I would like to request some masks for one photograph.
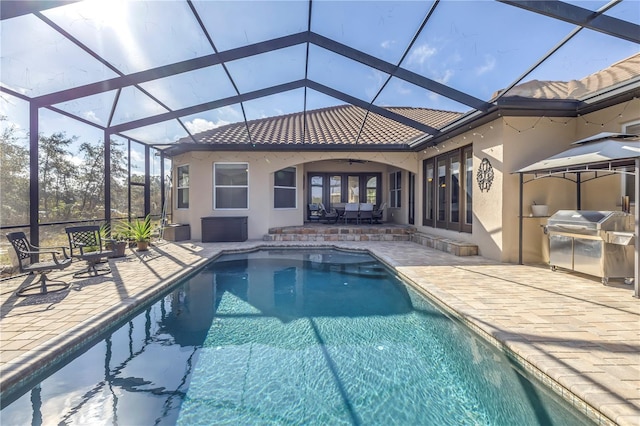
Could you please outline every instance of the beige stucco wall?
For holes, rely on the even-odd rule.
[[[570,148],[572,142],[603,132],[621,132],[624,123],[637,121],[640,117],[640,99],[635,99],[582,117],[572,118],[528,117],[504,117],[469,131],[435,147],[429,148],[419,153],[419,161],[473,143],[474,174],[483,158],[489,159],[494,171],[494,181],[489,191],[481,192],[476,183],[473,188],[473,230],[471,234],[419,226],[420,231],[465,241],[471,241],[478,245],[481,256],[497,260],[515,263],[519,257],[519,174],[513,172],[528,165]],[[548,260],[548,244],[542,226],[546,224],[546,218],[529,217],[533,202],[549,205],[550,215],[559,209],[576,209],[576,184],[568,180],[557,178],[533,179],[533,175],[525,175],[523,189],[523,262],[528,263],[540,263]],[[621,177],[616,175],[589,180],[596,174],[582,174],[582,210],[620,210],[621,191],[620,187]],[[416,214],[421,224],[422,194],[422,171],[421,166],[418,181],[418,210]]]
[[[514,171],[569,148],[572,142],[603,132],[621,132],[624,123],[640,120],[640,100],[636,99],[587,115],[575,118],[523,117],[502,117],[449,140],[442,144],[414,153],[368,152],[194,152],[174,157],[174,167],[185,164],[191,165],[190,209],[172,211],[174,222],[191,224],[192,239],[201,239],[201,218],[208,216],[248,216],[249,239],[261,239],[270,227],[302,225],[304,221],[306,206],[306,174],[311,171],[333,172],[380,172],[382,176],[382,202],[388,202],[389,173],[403,169],[402,209],[387,209],[385,221],[404,224],[408,222],[408,172],[416,173],[415,224],[419,231],[475,243],[483,257],[513,263],[518,262],[519,236],[519,175]],[[473,233],[464,233],[422,226],[423,185],[422,160],[471,144],[473,148]],[[523,259],[525,263],[539,263],[547,260],[546,238],[541,231],[547,219],[529,217],[531,203],[548,204],[550,215],[559,209],[576,209],[576,184],[560,178],[535,179],[526,174],[523,189]],[[249,162],[249,208],[245,210],[213,210],[213,162]],[[583,174],[582,209],[613,210],[620,208],[620,175],[590,180],[589,174]],[[273,209],[273,172],[289,166],[297,166],[297,209]],[[490,190],[481,192],[477,185],[475,174],[483,158],[488,158],[494,170],[494,179]],[[349,164],[343,160],[349,158],[366,160],[369,162]]]
[[[213,216],[248,216],[248,239],[261,239],[273,227],[303,225],[306,212],[306,173],[313,171],[361,172],[370,171],[382,173],[382,193],[383,201],[387,200],[388,173],[398,169],[409,170],[415,173],[417,165],[416,153],[343,152],[190,152],[172,158],[174,167],[188,164],[190,173],[190,205],[188,209],[178,209],[173,206],[173,223],[191,224],[191,238],[197,240],[202,239],[201,218]],[[213,208],[213,162],[247,162],[249,166],[249,209],[218,210]],[[273,172],[291,166],[297,167],[297,209],[273,209]],[[405,211],[401,211],[398,215],[389,211],[386,221],[400,221],[407,216]],[[349,163],[343,160],[350,159],[368,160],[366,163]]]

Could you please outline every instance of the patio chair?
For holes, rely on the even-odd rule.
[[[339,218],[339,214],[335,208],[332,208],[329,212],[326,208],[323,203],[318,203],[318,205],[320,213],[320,220],[326,223],[335,223],[337,222]]]
[[[371,203],[360,203],[359,210],[359,221],[362,222],[366,220],[368,220],[371,225],[373,222],[373,204]]]
[[[319,221],[320,217],[320,212],[319,205],[316,203],[311,203],[309,204],[308,205],[308,220],[316,222]]]
[[[345,224],[347,224],[349,220],[355,220],[356,223],[358,223],[359,205],[359,203],[346,203],[345,205],[344,220]]]
[[[386,203],[382,203],[378,208],[373,211],[372,216],[374,223],[381,223],[382,217],[383,219],[384,210],[386,207]]]
[[[74,278],[83,277],[89,277],[107,274],[112,271],[108,265],[98,269],[98,264],[103,263],[109,257],[117,255],[115,250],[108,250],[103,246],[103,242],[100,231],[99,225],[83,225],[85,226],[66,227],[65,231],[68,237],[71,256],[87,262],[87,269],[74,274]]]
[[[16,296],[40,295],[64,290],[68,288],[69,284],[63,281],[48,280],[46,273],[55,270],[61,270],[66,268],[71,265],[72,258],[67,255],[66,247],[38,247],[31,244],[28,240],[24,232],[12,232],[5,235],[15,250],[18,261],[19,270],[23,273],[28,273],[39,274],[40,277],[38,281],[16,291]],[[27,261],[36,255],[41,256],[47,255],[51,260],[40,260],[36,262]]]

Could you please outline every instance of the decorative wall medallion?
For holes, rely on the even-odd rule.
[[[479,167],[477,171],[477,181],[481,192],[487,191],[488,192],[492,184],[494,177],[494,173],[493,168],[490,162],[487,158],[483,158]]]

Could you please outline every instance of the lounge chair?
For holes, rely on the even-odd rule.
[[[67,282],[48,280],[46,273],[53,270],[61,270],[66,268],[71,265],[72,258],[66,254],[66,247],[38,247],[31,244],[28,240],[24,232],[12,232],[5,235],[15,250],[18,261],[19,270],[23,273],[29,273],[40,274],[40,278],[37,282],[20,289],[16,293],[17,296],[25,296],[51,293],[64,290],[70,286]],[[30,262],[26,261],[36,255],[39,256],[49,255],[50,260],[44,261]]]
[[[359,207],[359,203],[345,203],[344,221],[346,225],[350,219],[355,220],[356,223],[358,223]]]
[[[87,277],[108,274],[111,270],[108,264],[104,267],[98,269],[97,265],[101,263],[108,258],[116,255],[116,250],[108,250],[103,246],[103,242],[100,231],[99,225],[85,225],[83,226],[69,227],[65,228],[68,237],[71,256],[83,260],[87,262],[87,269],[74,274],[74,277]]]
[[[320,213],[320,220],[326,223],[335,223],[339,220],[339,215],[336,209],[332,208],[329,212],[326,208],[323,203],[318,203],[318,205]]]
[[[367,221],[371,224],[373,223],[373,204],[371,203],[360,203],[359,210],[359,220],[360,222]]]
[[[383,219],[384,210],[386,207],[386,203],[382,203],[378,208],[373,211],[372,216],[374,223],[381,223],[382,217]]]

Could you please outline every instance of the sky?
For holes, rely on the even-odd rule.
[[[573,25],[493,1],[442,1],[416,39],[410,44],[432,4],[428,1],[314,1],[311,12],[311,31],[485,101],[526,74],[533,65],[554,48],[574,29]],[[312,44],[309,48],[309,64],[305,69],[306,45],[298,45],[225,63],[226,69],[218,65],[140,84],[141,89],[153,95],[165,106],[159,105],[138,88],[125,88],[119,95],[114,91],[55,105],[60,108],[99,125],[107,125],[117,95],[112,125],[166,112],[165,107],[176,109],[236,95],[236,89],[243,93],[305,78],[330,87],[379,106],[406,106],[466,112],[472,108],[394,77]],[[44,11],[43,15],[107,61],[116,71],[127,74],[214,53],[185,0],[145,1],[91,0]],[[34,16],[21,16],[0,23],[1,46],[0,79],[2,86],[31,97],[116,77],[117,72],[96,60]],[[219,53],[247,45],[307,30],[310,3],[303,1],[196,1],[192,2]],[[639,51],[639,45],[585,29],[522,80],[567,80],[583,78]],[[303,88],[243,103],[248,120],[298,112],[304,108]],[[79,136],[79,142],[103,140],[103,131],[44,109],[40,113],[40,132],[46,135],[60,131]],[[243,120],[240,105],[231,105],[182,118],[186,126],[192,133]],[[126,134],[149,143],[171,143],[187,134],[176,120],[132,131]],[[2,125],[15,125],[23,134],[28,127],[28,103],[0,92],[0,114],[8,118]],[[624,0],[606,14],[640,24],[640,0]],[[309,89],[306,94],[307,110],[337,105],[345,102]],[[606,1],[573,1],[569,3],[594,10],[605,5]]]

